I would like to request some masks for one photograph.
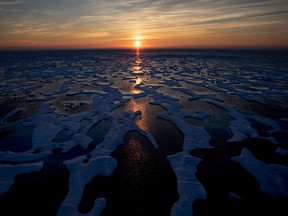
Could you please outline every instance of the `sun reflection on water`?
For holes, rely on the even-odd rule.
[[[141,89],[137,88],[137,85],[139,85],[143,83],[143,78],[139,76],[142,75],[143,75],[142,66],[142,61],[140,57],[140,52],[138,48],[137,47],[136,58],[134,64],[134,66],[132,68],[132,74],[137,74],[138,76],[132,81],[135,81],[135,83],[134,85],[130,87],[129,91],[134,94],[139,94],[144,92]]]
[[[136,53],[135,65],[134,65],[132,69],[133,69],[133,74],[141,74],[143,73],[142,68],[142,61],[140,57],[140,53],[139,48],[137,48]]]
[[[135,86],[138,85],[139,85],[143,83],[143,79],[141,77],[137,77],[135,81],[136,81]]]
[[[140,111],[141,111],[141,113],[146,111],[147,107],[147,104],[143,103],[144,102],[139,102],[134,99],[131,99],[127,105],[126,104],[125,110],[128,111],[128,110],[134,112],[134,113]]]
[[[148,160],[149,155],[147,153],[147,149],[146,151],[142,143],[139,141],[142,141],[134,138],[130,139],[129,139],[126,144],[127,148],[126,149],[127,158],[129,159],[130,164],[134,164],[133,168],[134,168],[133,172],[135,175],[136,170],[139,170],[139,165],[143,164],[147,160]]]
[[[148,132],[146,133],[152,134],[151,131],[153,127],[153,123],[155,126],[155,118],[153,115],[157,114],[159,110],[157,110],[157,108],[149,104],[150,100],[148,98],[145,98],[141,99],[137,99],[137,102],[135,99],[131,99],[131,100],[126,106],[126,110],[132,111],[135,113],[140,111],[141,112],[141,116],[140,114],[136,116],[135,122],[139,128],[143,131]]]

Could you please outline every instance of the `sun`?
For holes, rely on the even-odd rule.
[[[140,47],[141,46],[141,42],[137,40],[135,43],[136,48],[137,47]]]

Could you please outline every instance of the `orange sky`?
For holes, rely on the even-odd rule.
[[[47,1],[29,0],[0,0],[0,49],[56,49],[63,48],[67,49],[80,48],[130,48],[134,46],[135,40],[141,40],[142,48],[268,48],[288,48],[288,2],[284,0],[265,1],[253,0],[235,0],[231,1],[225,0],[218,1],[208,0],[197,0],[193,1],[187,0],[161,0],[157,1],[147,0],[131,0],[127,1],[105,0],[94,1],[88,0],[51,0]]]

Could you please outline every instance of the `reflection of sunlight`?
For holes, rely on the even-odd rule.
[[[138,77],[135,79],[135,84],[130,86],[129,88],[129,92],[135,94],[139,94],[143,92],[141,89],[137,89],[137,87],[136,86],[142,83],[142,79]]]
[[[142,60],[140,58],[140,54],[137,50],[135,64],[133,67],[133,73],[136,74],[143,73],[142,70]]]
[[[134,66],[133,69],[133,73],[142,73],[141,69],[143,68],[140,66]]]
[[[143,79],[141,77],[137,77],[135,81],[136,81],[135,86],[140,84],[143,83]]]
[[[142,103],[138,103],[133,99],[132,98],[128,104],[127,103],[126,110],[133,111],[134,113],[138,111],[144,112],[143,111],[144,107]]]
[[[134,94],[139,94],[143,92],[141,89],[134,88],[136,87],[142,83],[143,83],[143,81],[141,77],[137,77],[135,80],[135,85],[131,86],[130,88],[130,92]]]
[[[141,74],[143,73],[142,68],[142,60],[140,59],[140,55],[138,47],[137,49],[136,57],[135,62],[135,64],[132,69],[133,69],[133,74]],[[129,90],[130,90],[131,93],[135,94],[139,94],[143,92],[141,89],[134,88],[138,85],[142,83],[143,83],[142,77],[141,79],[139,76],[135,79],[135,85],[131,86]]]
[[[142,90],[138,89],[135,88],[135,86],[131,86],[129,90],[129,92],[130,92],[134,94],[139,94],[143,92]]]
[[[140,52],[138,48],[136,51],[136,60],[135,61],[136,65],[140,65],[142,62],[141,58],[140,57]]]
[[[139,188],[139,181],[134,181],[138,179],[142,180],[146,174],[142,171],[147,169],[144,168],[147,168],[147,163],[149,163],[149,159],[152,160],[148,157],[150,156],[149,151],[147,148],[147,144],[150,144],[143,137],[138,135],[137,137],[133,137],[129,138],[125,144],[126,147],[124,152],[125,156],[125,164],[127,164],[129,175],[133,176],[133,180],[129,186],[135,188]]]
[[[138,167],[139,169],[139,164],[137,163],[141,162],[143,163],[146,159],[147,161],[147,154],[144,149],[142,145],[138,140],[132,139],[131,140],[130,139],[126,145],[130,148],[126,148],[130,151],[125,152],[129,155],[127,155],[130,160],[132,168],[134,168],[134,174],[139,174],[137,171]]]
[[[127,104],[126,109],[127,110],[135,112],[141,111],[141,115],[137,116],[135,121],[138,127],[143,131],[149,132],[151,128],[151,116],[149,116],[147,109],[148,109],[149,103],[148,101],[142,101],[138,102],[133,99]]]
[[[151,134],[151,125],[150,125],[151,123],[149,117],[148,118],[146,114],[141,114],[141,118],[137,119],[136,122],[137,126],[143,131],[147,132],[147,133]]]
[[[136,58],[136,62],[135,60],[136,65],[140,65],[142,62],[142,61],[140,58]]]

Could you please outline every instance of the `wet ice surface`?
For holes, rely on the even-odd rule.
[[[288,201],[288,60],[286,51],[156,50],[143,50],[137,53],[133,50],[92,50],[88,51],[57,51],[0,53],[0,171],[0,205],[2,213],[9,215],[20,209],[22,214],[39,215],[36,209],[41,207],[44,215],[114,215],[116,211],[120,215],[209,215],[217,213],[224,215],[242,215],[253,212],[257,214],[272,210],[280,215]]]

